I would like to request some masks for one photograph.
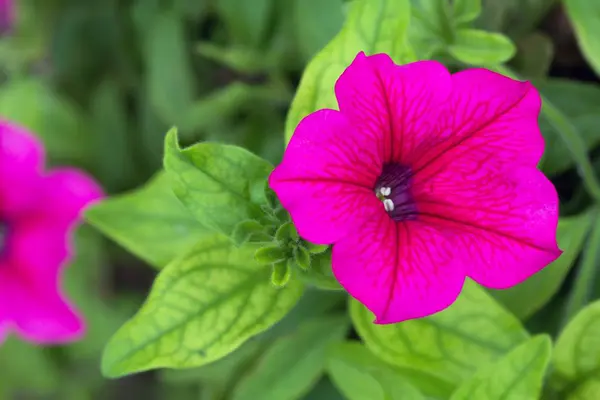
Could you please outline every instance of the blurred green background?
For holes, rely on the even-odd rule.
[[[176,124],[184,144],[206,139],[241,145],[276,164],[283,153],[285,116],[305,65],[342,27],[346,5],[344,0],[17,0],[17,19],[13,31],[0,39],[0,116],[23,124],[44,139],[51,165],[72,164],[88,170],[114,195],[143,185],[161,166],[164,133]],[[225,364],[183,372],[150,372],[112,382],[99,376],[99,356],[110,335],[141,305],[156,271],[85,225],[77,233],[78,254],[65,278],[68,292],[86,316],[90,332],[83,341],[64,347],[37,348],[12,338],[0,348],[0,399],[226,399],[221,389],[242,376],[245,370],[233,370]],[[505,33],[516,45],[517,51],[508,64],[514,71],[533,81],[577,129],[593,159],[593,168],[600,173],[600,87],[598,83],[600,52],[600,1],[589,0],[589,11],[567,13],[562,3],[555,0],[484,0],[482,12],[473,26],[489,31]],[[548,147],[542,168],[558,186],[564,215],[578,214],[592,202],[552,122],[541,120]],[[428,57],[440,59],[453,69],[465,66],[452,58],[460,51],[435,33],[444,23],[430,20],[431,30],[414,31],[411,39],[432,45]],[[339,396],[327,380],[322,380],[306,398],[336,400]],[[486,45],[476,55],[485,58]]]

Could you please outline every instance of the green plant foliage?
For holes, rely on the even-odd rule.
[[[86,322],[86,335],[79,341],[52,346],[29,344],[10,323],[11,297],[0,302],[0,327],[8,326],[8,337],[0,337],[0,399],[14,399],[333,400],[600,400],[600,282],[599,278],[600,217],[600,5],[592,0],[94,0],[14,0],[16,7],[10,29],[0,28],[0,118],[25,126],[44,143],[47,166],[76,167],[96,178],[107,196],[82,212],[83,226],[74,226],[67,245],[71,257],[61,266],[56,285]],[[338,108],[333,88],[338,78],[359,53],[387,53],[398,65],[420,60],[437,60],[454,73],[473,67],[486,68],[516,79],[531,81],[543,99],[539,122],[546,149],[538,167],[555,184],[560,202],[557,241],[564,254],[544,269],[517,286],[501,290],[485,289],[469,279],[455,304],[433,316],[387,325],[375,324],[371,312],[350,296],[336,279],[336,246],[311,243],[299,235],[292,219],[269,186],[269,178],[301,118],[321,108]],[[6,218],[0,197],[0,289],[14,283],[2,260],[10,254],[12,222]],[[38,215],[29,216],[32,228]]]
[[[159,173],[144,186],[132,192],[108,199],[89,209],[86,213],[87,220],[104,233],[112,238],[133,253],[157,268],[162,268],[179,255],[186,252],[204,237],[209,235],[210,231],[195,220],[191,214],[179,201],[172,191],[169,179],[164,173]]]
[[[468,281],[458,300],[447,309],[433,316],[393,325],[373,325],[373,316],[365,307],[356,301],[351,302],[350,311],[354,325],[369,350],[385,361],[398,367],[414,369],[428,374],[451,385],[456,385],[470,377],[475,370],[502,357],[513,347],[527,339],[528,335],[517,319],[500,306],[475,283]]]
[[[213,143],[201,143],[182,150],[178,146],[176,130],[172,130],[167,135],[165,142],[165,169],[172,183],[173,191],[186,207],[199,222],[210,229],[230,235],[237,224],[246,219],[259,218],[262,214],[259,203],[260,199],[258,192],[262,191],[264,183],[272,168],[269,163],[241,148],[237,147]]]
[[[377,400],[425,400],[424,394],[407,382],[401,372],[386,364],[375,356],[359,343],[347,342],[341,342],[331,348],[328,356],[327,369],[335,384],[348,400],[370,399]]]
[[[452,400],[463,400],[479,398],[492,400],[497,399],[538,399],[541,393],[545,372],[550,360],[552,345],[549,336],[537,336],[518,346],[497,362],[480,369],[469,379],[460,385],[450,398]]]
[[[272,286],[269,277],[269,268],[262,267],[252,262],[254,247],[237,248],[226,238],[216,235],[201,241],[187,254],[169,264],[158,277],[146,302],[136,316],[124,325],[109,342],[103,356],[102,367],[104,375],[114,377],[158,367],[191,367],[203,365],[220,358],[234,350],[251,337],[267,329],[285,315],[296,303],[302,292],[302,285],[296,282],[290,282],[282,289]]]

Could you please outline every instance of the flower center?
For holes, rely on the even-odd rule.
[[[6,246],[8,235],[8,225],[0,220],[0,255],[1,257],[3,253]]]
[[[412,182],[412,171],[409,167],[396,163],[388,163],[383,166],[382,172],[375,185],[375,194],[382,202],[385,210],[393,220],[399,221],[415,219],[417,215],[417,208],[410,192],[410,186]]]

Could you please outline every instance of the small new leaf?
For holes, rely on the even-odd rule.
[[[257,235],[264,234],[264,228],[258,221],[254,220],[247,220],[241,222],[235,226],[231,236],[233,241],[236,246],[240,246],[249,241],[252,237]]]
[[[271,281],[274,285],[279,287],[283,287],[289,282],[291,275],[291,269],[289,266],[287,261],[280,261],[274,264],[273,263],[273,268],[271,276]]]
[[[255,259],[259,264],[264,265],[273,264],[281,261],[285,261],[288,257],[287,251],[276,245],[271,246],[263,247],[256,251],[255,255]]]
[[[454,23],[458,25],[470,22],[477,18],[481,12],[481,0],[454,0],[452,5],[453,11],[453,15]]]
[[[304,247],[306,247],[311,254],[320,254],[326,252],[329,247],[329,245],[319,245],[308,242],[303,242]]]
[[[292,223],[288,222],[280,226],[275,235],[276,240],[282,243],[286,243],[289,241],[297,241],[299,237],[297,231]]]
[[[278,201],[275,193],[269,186],[268,181],[265,182],[264,192],[264,196],[266,204],[272,209],[276,209],[278,204]]]
[[[509,38],[502,34],[472,29],[461,29],[456,32],[454,43],[448,49],[451,55],[458,60],[468,64],[477,65],[496,65],[510,60],[516,52],[516,47]]]
[[[296,263],[300,268],[306,271],[310,269],[311,263],[311,256],[309,251],[301,246],[295,246],[293,252],[293,256]]]

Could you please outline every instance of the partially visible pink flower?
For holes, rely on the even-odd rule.
[[[539,94],[530,83],[516,81],[483,69],[471,69],[451,75],[443,65],[431,60],[399,66],[384,54],[367,57],[362,52],[340,77],[334,88],[340,110],[319,110],[301,121],[288,145],[282,162],[271,175],[270,184],[289,213],[302,238],[318,244],[333,244],[332,265],[335,276],[351,295],[366,305],[376,316],[376,323],[386,324],[429,315],[445,309],[455,301],[467,276],[487,287],[501,289],[516,285],[542,269],[562,254],[557,245],[558,199],[554,186],[536,167],[545,146],[537,124],[541,103]]]
[[[73,168],[58,168],[44,172],[44,157],[42,144],[24,129],[5,121],[0,121],[0,339],[12,331],[27,340],[42,344],[59,343],[78,339],[84,332],[84,325],[82,320],[61,292],[61,279],[62,269],[72,255],[71,245],[72,233],[80,219],[82,209],[91,202],[102,197],[102,191],[92,178]]]
[[[14,5],[13,0],[0,0],[0,34],[5,33],[11,30],[13,25],[15,16],[14,15]]]

